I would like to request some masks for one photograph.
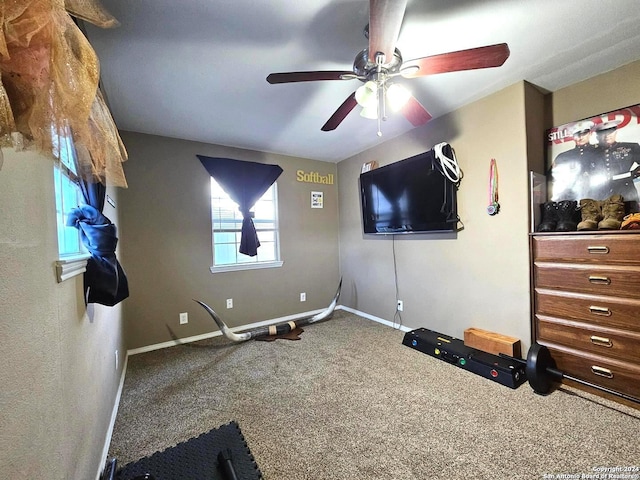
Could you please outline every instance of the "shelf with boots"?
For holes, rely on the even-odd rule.
[[[621,195],[617,194],[603,200],[586,199],[576,200],[549,201],[540,205],[542,219],[535,231],[539,233],[558,232],[593,231],[611,231],[633,229],[640,230],[640,213],[630,213],[625,216],[625,204]]]

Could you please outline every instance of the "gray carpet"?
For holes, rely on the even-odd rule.
[[[234,420],[238,422],[265,480],[376,479],[528,479],[561,478],[565,475],[603,474],[598,468],[640,467],[640,411],[566,387],[545,397],[535,395],[526,383],[515,391],[401,345],[404,333],[341,310],[326,322],[306,327],[299,341],[282,340],[233,344],[221,337],[130,357],[122,396],[109,453],[121,466]]]

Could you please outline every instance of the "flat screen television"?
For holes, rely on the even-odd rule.
[[[360,174],[360,187],[363,228],[365,234],[392,234],[456,232],[458,220],[456,200],[457,186],[442,173],[440,163],[436,158],[433,149],[427,152]]]

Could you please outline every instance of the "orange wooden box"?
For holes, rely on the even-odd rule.
[[[517,358],[521,358],[521,343],[519,339],[509,336],[476,328],[467,328],[464,332],[464,344],[469,347],[497,355],[501,353]]]

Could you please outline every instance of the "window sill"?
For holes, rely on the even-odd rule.
[[[57,282],[60,283],[68,279],[85,272],[86,270],[87,260],[91,255],[84,255],[66,259],[62,259],[55,262],[55,266]]]
[[[237,264],[225,266],[214,266],[210,267],[211,273],[219,273],[235,271],[251,270],[269,268],[278,268],[283,265],[283,261],[275,261],[273,262],[250,263],[246,264]]]

